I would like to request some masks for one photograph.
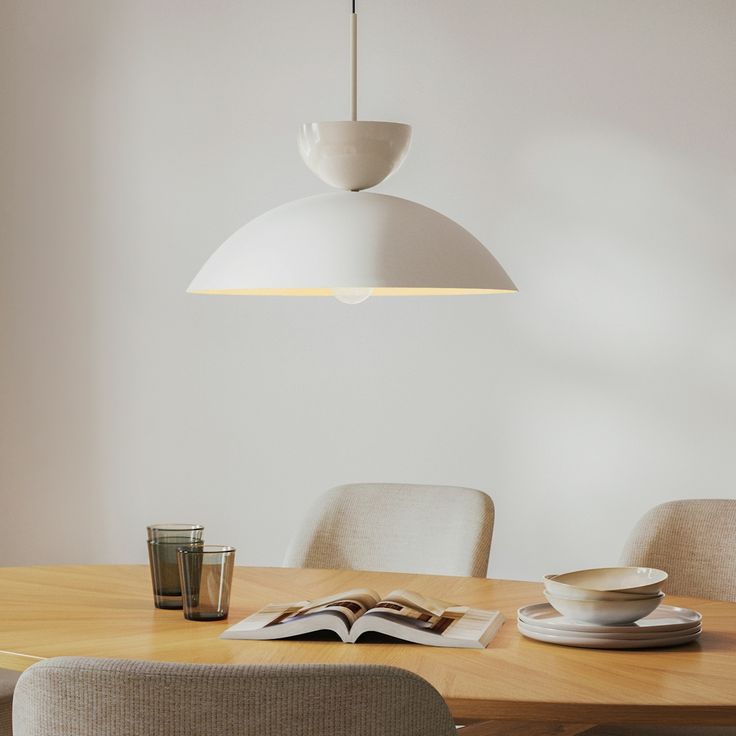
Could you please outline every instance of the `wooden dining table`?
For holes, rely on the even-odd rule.
[[[442,694],[456,720],[481,734],[518,732],[528,734],[574,734],[600,723],[641,723],[722,725],[736,724],[736,604],[671,596],[666,602],[698,610],[704,615],[700,640],[684,646],[649,650],[606,650],[566,647],[527,639],[516,630],[516,610],[523,605],[544,602],[541,583],[412,574],[336,570],[236,567],[228,621],[196,622],[185,620],[181,611],[154,609],[147,565],[98,566],[0,567],[0,667],[23,670],[40,659],[66,655],[197,663],[260,664],[314,663],[391,665],[409,670],[428,680]],[[391,642],[347,644],[325,639],[266,641],[223,640],[218,637],[227,627],[269,603],[310,599],[358,587],[367,587],[384,594],[400,586],[459,604],[502,611],[507,621],[486,649],[449,649]]]

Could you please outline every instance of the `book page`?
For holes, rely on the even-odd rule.
[[[307,615],[324,612],[335,612],[345,617],[349,627],[358,618],[378,603],[380,596],[374,591],[367,589],[354,589],[308,602],[297,611],[291,613],[282,620],[292,619]]]
[[[301,601],[292,603],[270,604],[245,619],[238,624],[239,629],[243,631],[249,631],[262,629],[280,623],[289,618],[299,611],[309,601]]]
[[[483,648],[488,644],[503,623],[503,616],[497,611],[485,611],[462,606],[452,606],[440,601],[434,601],[409,591],[394,591],[358,620],[350,632],[350,641],[356,642],[364,632],[377,632],[415,643],[447,647],[462,647]],[[444,615],[434,615],[428,611],[429,607]]]
[[[378,602],[380,596],[373,591],[366,589],[353,589],[310,601],[302,601],[270,604],[243,620],[238,626],[240,631],[253,631],[286,623],[291,623],[311,617],[313,614],[328,613],[336,614],[342,617],[349,628],[356,619]]]
[[[404,610],[400,615],[410,615],[410,610],[436,617],[442,617],[457,618],[461,616],[468,610],[468,606],[457,606],[441,600],[428,597],[413,591],[402,589],[397,589],[386,595],[384,599],[376,603],[377,607],[392,609],[398,612]]]

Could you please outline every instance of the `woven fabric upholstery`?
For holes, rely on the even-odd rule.
[[[661,568],[670,575],[666,585],[666,593],[720,600],[736,601],[736,500],[699,499],[671,501],[653,508],[640,520],[626,543],[622,558],[624,564]]]
[[[12,705],[14,689],[20,673],[13,671],[4,669],[0,669],[0,736],[12,736]]]
[[[403,670],[382,666],[291,665],[287,666],[247,665],[200,665],[63,657],[36,663],[22,675],[16,689],[14,712],[14,736],[322,736],[453,736],[455,731],[451,715],[441,696],[424,679]]]
[[[336,568],[486,577],[494,520],[494,506],[490,497],[478,490],[457,487],[399,484],[354,484],[333,488],[319,499],[297,537],[293,540],[283,564],[289,567]]]
[[[655,507],[645,514],[635,527],[626,543],[622,556],[622,564],[660,568],[668,572],[667,592],[671,594],[732,601],[736,601],[736,500],[701,499],[672,501]],[[674,727],[653,725],[645,726],[622,726],[602,725],[585,732],[586,736],[736,736],[736,726],[714,727],[688,726]]]

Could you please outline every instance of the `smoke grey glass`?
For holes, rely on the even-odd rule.
[[[236,548],[226,546],[206,545],[200,548],[191,547],[180,547],[177,553],[182,592],[184,615],[186,619],[198,621],[210,621],[224,619],[228,615],[230,595]]]
[[[155,606],[159,608],[170,609],[182,609],[182,598],[176,553],[179,547],[192,545],[199,548],[203,546],[202,537],[204,527],[200,525],[186,524],[162,524],[148,526],[148,551]]]

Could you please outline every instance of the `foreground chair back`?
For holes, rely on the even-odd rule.
[[[426,680],[406,671],[386,666],[282,665],[200,665],[63,657],[36,663],[22,675],[16,688],[14,711],[14,736],[250,736],[452,736],[455,731],[450,712],[438,692]]]
[[[319,499],[288,551],[284,563],[288,567],[336,568],[486,577],[494,520],[494,506],[489,496],[477,490],[458,487],[402,484],[353,484],[333,488]]]
[[[671,501],[655,507],[643,516],[628,539],[622,557],[623,564],[662,568],[670,574],[665,590],[670,594],[722,600],[736,601],[736,499],[699,499]]]

